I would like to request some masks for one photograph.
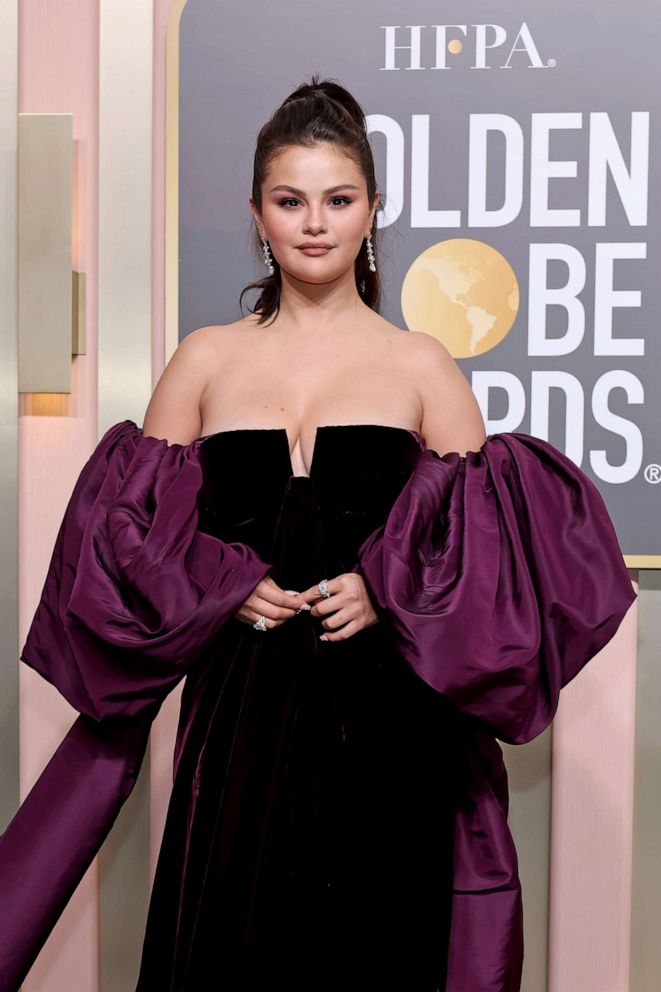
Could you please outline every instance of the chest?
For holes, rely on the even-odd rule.
[[[279,428],[286,429],[292,467],[295,474],[308,475],[313,458],[317,427],[324,425],[359,424],[384,424],[418,430],[421,418],[421,407],[415,383],[411,382],[404,362],[392,353],[377,355],[364,350],[354,351],[339,348],[281,349],[247,347],[230,351],[212,372],[202,402],[203,435],[223,430]]]

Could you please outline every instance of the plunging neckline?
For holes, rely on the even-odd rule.
[[[283,427],[263,428],[235,428],[216,431],[196,438],[197,442],[203,443],[225,435],[237,433],[273,433],[283,436],[289,462],[289,478],[294,479],[309,479],[313,477],[317,452],[319,432],[334,430],[364,428],[390,430],[412,435],[422,450],[426,449],[425,443],[421,434],[414,429],[390,425],[367,423],[360,424],[338,424],[318,425],[315,429],[315,435],[310,466],[308,474],[295,474],[293,470],[292,453],[289,447],[289,440],[287,428]]]

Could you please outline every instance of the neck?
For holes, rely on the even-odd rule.
[[[336,279],[322,284],[306,283],[281,270],[282,279],[279,314],[274,323],[286,324],[293,329],[307,330],[313,325],[316,333],[324,334],[324,330],[331,330],[355,320],[362,310],[368,309],[361,299],[357,290],[353,271],[349,270]]]

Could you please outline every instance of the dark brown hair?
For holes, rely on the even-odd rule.
[[[329,142],[339,147],[356,162],[366,182],[369,206],[373,204],[376,188],[373,156],[367,136],[365,117],[360,105],[346,89],[332,79],[321,80],[314,73],[309,84],[302,84],[283,101],[259,132],[254,157],[252,199],[260,214],[262,210],[261,188],[273,159],[286,147],[294,145],[310,147],[323,142]],[[376,273],[370,270],[364,244],[355,261],[356,286],[362,300],[379,313],[381,291],[378,270],[378,257],[375,233],[377,212],[383,209],[383,202],[380,196],[371,231]],[[276,259],[272,258],[274,273],[247,285],[240,294],[240,306],[244,295],[249,289],[260,289],[260,294],[251,312],[261,314],[258,323],[262,324],[279,310],[281,286],[280,268]],[[256,250],[261,262],[263,258],[262,241],[256,229]]]

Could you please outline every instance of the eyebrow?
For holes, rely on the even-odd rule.
[[[346,183],[331,187],[323,191],[322,195],[327,195],[343,189],[359,190],[361,188],[353,184]],[[281,184],[272,188],[269,192],[282,191],[288,191],[300,196],[304,196],[305,192],[292,186]]]

